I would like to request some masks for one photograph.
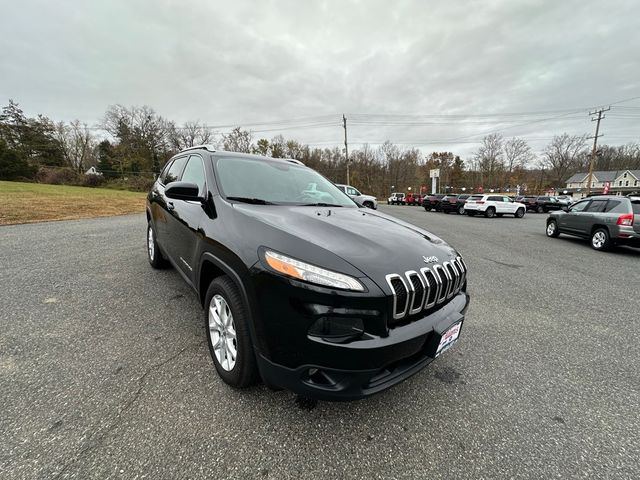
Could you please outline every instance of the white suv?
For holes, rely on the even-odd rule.
[[[517,218],[521,218],[525,215],[526,207],[523,203],[514,202],[510,197],[498,195],[473,195],[466,200],[464,206],[464,210],[469,216],[473,216],[478,213],[482,213],[486,217],[491,218],[495,216],[501,217],[505,214],[513,215]]]

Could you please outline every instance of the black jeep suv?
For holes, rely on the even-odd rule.
[[[383,213],[360,207],[322,175],[296,161],[224,152],[205,146],[184,150],[169,161],[147,197],[147,249],[149,262],[155,269],[170,263],[196,292],[204,308],[204,320],[211,357],[220,377],[231,386],[244,387],[261,378],[268,386],[286,388],[307,397],[331,400],[354,399],[376,393],[411,376],[452,345],[458,338],[469,300],[466,290],[467,267],[458,253],[435,235]]]

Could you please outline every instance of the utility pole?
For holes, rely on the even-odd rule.
[[[347,133],[347,120],[345,115],[343,113],[343,117],[344,139],[345,150],[346,164],[346,169],[347,185],[350,185],[350,176],[349,167],[350,169],[349,160],[348,150]]]
[[[594,137],[587,137],[589,138],[593,138],[594,140],[590,163],[587,184],[587,197],[591,192],[592,178],[594,165],[597,154],[597,141],[600,136],[599,131],[600,124],[601,120],[605,118],[603,113],[610,110],[610,107],[605,108],[607,109],[601,108],[593,112],[588,113],[591,115],[596,115],[597,113],[597,118],[591,118],[591,122],[596,121],[596,129]]]

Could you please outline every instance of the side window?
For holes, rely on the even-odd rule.
[[[502,201],[506,203],[509,203],[510,201],[509,197],[502,197]]]
[[[496,196],[489,196],[487,200],[490,201],[495,201],[502,202],[502,197]]]
[[[181,157],[174,160],[169,169],[165,177],[164,185],[165,185],[179,180],[187,160],[187,157]]]
[[[201,157],[197,155],[191,155],[182,175],[181,181],[192,183],[198,185],[199,189],[200,195],[204,195],[205,181],[205,173],[203,163]]]
[[[169,163],[168,161],[164,168],[159,177],[159,179],[160,183],[165,184],[166,182],[165,180],[170,167],[172,163],[171,160]]]
[[[354,196],[358,195],[358,193],[355,189],[351,187],[347,187],[347,193],[348,195],[352,195]]]
[[[584,201],[574,204],[570,209],[571,212],[583,212],[589,204],[591,202],[587,200],[588,201]]]
[[[589,206],[585,211],[588,212],[594,212],[599,213],[603,212],[605,207],[607,203],[607,200],[593,200]]]
[[[342,191],[344,194],[345,192],[345,187],[340,185],[336,185],[338,189]]]
[[[620,213],[628,213],[628,207],[624,201],[618,200],[608,200],[607,204],[603,212]]]

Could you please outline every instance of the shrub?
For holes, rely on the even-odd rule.
[[[83,180],[82,175],[69,168],[41,168],[36,175],[36,179],[39,183],[43,183],[61,185],[81,185]]]
[[[101,175],[84,175],[82,181],[82,186],[89,187],[100,187],[105,185],[106,179]]]

